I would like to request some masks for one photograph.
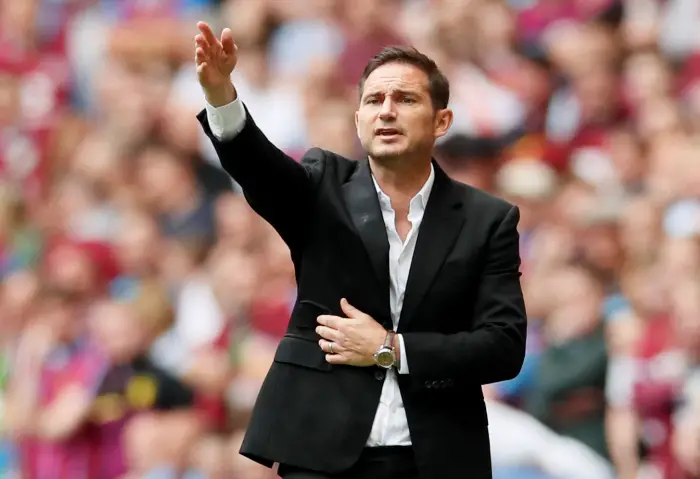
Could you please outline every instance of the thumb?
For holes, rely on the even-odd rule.
[[[350,304],[345,298],[342,298],[340,302],[341,308],[346,315],[351,318],[355,318],[362,314],[358,309],[351,305]]]

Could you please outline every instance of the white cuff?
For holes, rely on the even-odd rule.
[[[403,336],[399,334],[398,336],[399,344],[399,348],[400,354],[399,374],[409,374],[409,370],[407,360]]]
[[[220,141],[231,140],[245,127],[246,113],[243,104],[238,97],[233,102],[217,108],[207,103],[205,106],[208,120],[211,131],[215,138]]]

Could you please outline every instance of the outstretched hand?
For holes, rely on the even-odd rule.
[[[196,51],[195,49],[195,59],[198,78],[209,103],[215,106],[221,106],[235,100],[235,90],[232,85],[230,77],[237,63],[237,47],[234,42],[231,30],[227,28],[223,30],[220,40],[216,37],[210,26],[204,22],[200,22],[196,25],[201,32],[195,36]]]
[[[315,330],[323,339],[319,340],[319,345],[326,354],[326,361],[332,364],[343,364],[355,366],[370,366],[375,364],[374,354],[383,344],[386,338],[387,332],[384,328],[370,316],[351,305],[344,297],[340,303],[342,311],[346,314],[346,318],[329,315],[322,315],[317,318],[319,325]]]

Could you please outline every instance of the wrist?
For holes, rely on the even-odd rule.
[[[226,82],[223,86],[212,89],[204,90],[205,98],[208,104],[216,108],[218,108],[229,104],[236,100],[237,96],[236,90],[231,82]]]
[[[374,355],[374,361],[376,365],[386,369],[389,369],[395,366],[397,361],[396,354],[396,333],[392,330],[388,330],[385,335],[384,340],[379,348]]]

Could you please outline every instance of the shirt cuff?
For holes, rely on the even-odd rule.
[[[215,138],[220,141],[231,140],[241,131],[245,125],[246,119],[246,113],[243,104],[238,97],[233,102],[217,108],[207,103],[205,106],[210,129]]]
[[[399,371],[398,369],[399,374],[409,374],[409,370],[407,360],[403,336],[399,334],[398,336],[399,344],[400,357],[399,366]]]

